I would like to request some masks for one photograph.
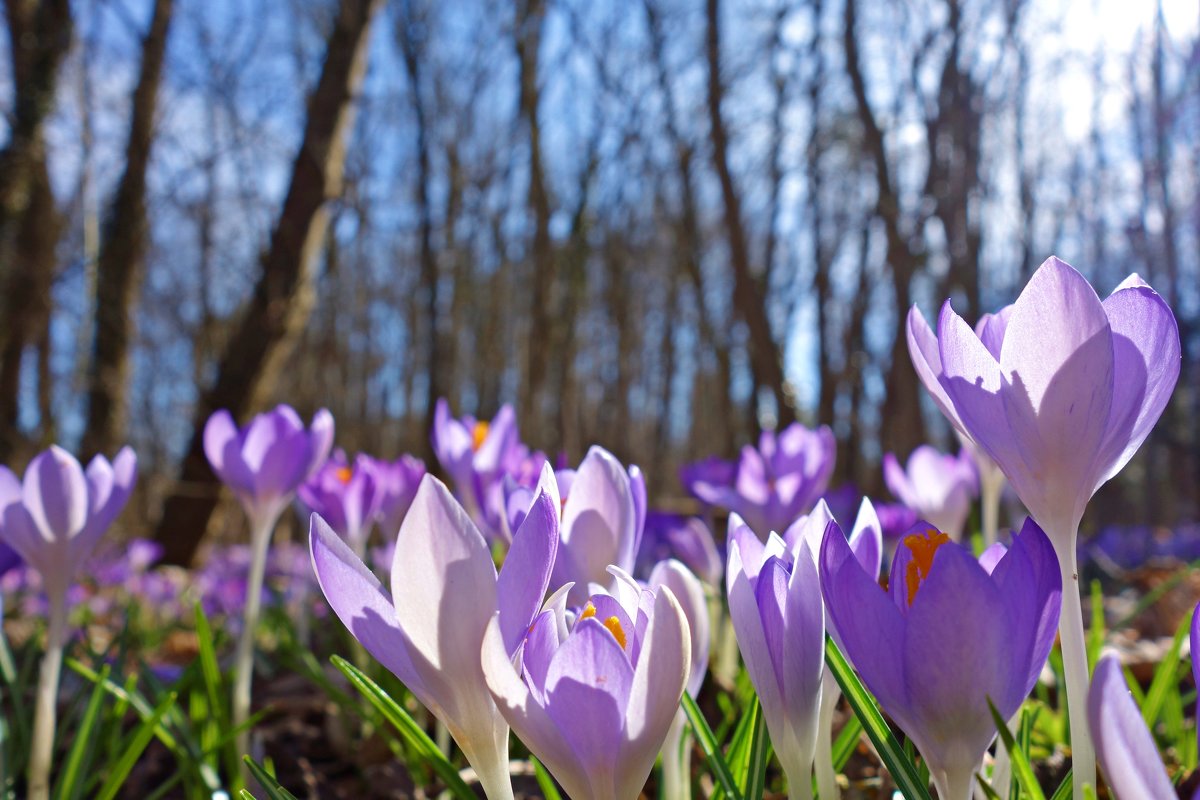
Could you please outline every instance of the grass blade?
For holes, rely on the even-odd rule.
[[[332,656],[332,663],[348,678],[351,683],[376,710],[396,728],[404,739],[425,759],[446,785],[452,795],[462,800],[476,800],[476,795],[462,779],[455,768],[424,731],[407,712],[373,681],[352,664],[339,656]]]
[[[726,762],[711,730],[694,700],[685,692],[682,698],[682,704],[697,741],[705,755],[707,761],[717,783],[731,800],[743,800]]]
[[[931,800],[926,782],[922,781],[914,763],[904,755],[902,747],[879,711],[874,699],[862,684],[832,639],[826,636],[826,662],[853,710],[903,795],[910,800]]]
[[[857,716],[851,715],[844,725],[832,747],[832,753],[835,771],[841,773],[856,748],[863,731],[862,723]]]
[[[1018,746],[1006,722],[1001,716],[989,697],[988,703],[991,714],[996,725],[1004,746],[1009,754],[1012,771],[1021,789],[1029,800],[1045,800],[1044,795],[1032,769],[1026,753]]]
[[[752,707],[753,720],[749,749],[749,757],[746,780],[743,786],[743,796],[748,800],[761,800],[765,787],[765,776],[770,747],[765,725],[765,720],[759,700],[755,698]]]
[[[530,758],[534,768],[535,778],[541,790],[545,800],[562,800],[561,795],[552,777],[540,761],[531,755]]]
[[[168,694],[150,716],[141,723],[124,751],[113,767],[104,784],[96,795],[96,800],[113,800],[132,769],[135,763],[155,735],[162,719],[175,704],[176,694],[172,692]]]
[[[1070,800],[1073,790],[1073,770],[1068,770],[1058,787],[1051,797],[1051,800]]]
[[[1192,614],[1188,613],[1184,618],[1174,637],[1170,650],[1156,668],[1150,687],[1146,693],[1145,700],[1141,707],[1144,719],[1148,728],[1152,731],[1159,718],[1168,692],[1178,690],[1178,671],[1180,667],[1180,653],[1183,642],[1190,632]]]
[[[298,800],[295,796],[279,784],[275,777],[248,755],[243,759],[252,775],[266,793],[269,800]],[[250,794],[244,790],[241,790],[244,795]]]
[[[56,793],[57,800],[70,800],[78,795],[82,787],[77,785],[83,766],[85,757],[92,750],[93,740],[92,731],[99,716],[102,701],[106,694],[103,684],[108,680],[111,670],[110,666],[106,664],[102,669],[90,697],[82,719],[74,735],[74,739]]]

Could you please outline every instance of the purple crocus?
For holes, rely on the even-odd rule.
[[[516,533],[502,569],[497,575],[488,543],[462,507],[439,480],[427,474],[400,528],[391,573],[391,594],[319,516],[313,515],[310,528],[311,557],[322,591],[336,614],[368,652],[400,679],[427,708],[444,723],[475,770],[489,799],[513,798],[508,771],[508,727],[493,701],[483,677],[480,653],[489,621],[496,629],[500,657],[506,661],[517,653],[546,592],[559,542],[557,498],[542,490]],[[554,478],[547,467],[540,485],[554,486]]]
[[[901,467],[894,454],[888,452],[883,459],[883,471],[885,482],[894,495],[921,518],[948,534],[956,541],[961,540],[966,521],[970,514],[972,501],[979,491],[977,471],[973,461],[965,449],[957,455],[944,455],[929,445],[921,445],[912,452],[905,467]]]
[[[824,660],[825,623],[817,569],[807,541],[801,540],[793,552],[775,532],[770,534],[765,544],[735,515],[730,522],[726,578],[730,617],[746,667],[761,703],[772,743],[786,776],[792,797],[812,798],[812,772],[816,751]]]
[[[915,307],[909,314],[910,349],[918,373],[950,422],[996,462],[1021,500],[1050,537],[1057,553],[1065,592],[1061,634],[1068,703],[1071,713],[1073,780],[1075,794],[1081,797],[1084,783],[1094,783],[1095,768],[1085,715],[1088,675],[1077,574],[1076,543],[1079,521],[1092,494],[1122,469],[1144,441],[1167,404],[1180,372],[1179,328],[1169,307],[1137,274],[1131,275],[1103,302],[1084,277],[1067,264],[1052,256],[1039,267],[1013,306],[1005,324],[996,324],[979,336],[945,303],[941,310],[936,338]]]
[[[51,765],[62,654],[68,635],[68,592],[75,577],[82,571],[100,539],[124,507],[133,490],[137,472],[136,457],[130,447],[123,448],[111,462],[102,456],[94,457],[85,471],[74,456],[56,445],[32,459],[21,481],[8,469],[0,465],[0,540],[16,551],[25,562],[39,572],[49,603],[49,619],[46,649],[40,671],[28,772],[28,796],[35,798],[49,798]]]
[[[1113,795],[1118,800],[1141,800],[1145,798],[1175,798],[1176,793],[1151,734],[1130,692],[1118,658],[1107,654],[1096,665],[1088,698],[1087,712],[1098,759]]]
[[[382,497],[377,485],[373,459],[360,454],[352,465],[347,461],[345,453],[339,450],[303,484],[299,488],[297,494],[300,501],[308,510],[321,516],[333,530],[343,537],[359,557],[363,555]]]
[[[405,454],[392,461],[377,459],[371,459],[371,469],[375,479],[378,505],[376,517],[384,537],[389,540],[393,539],[414,499],[420,483],[426,472],[425,463],[410,455]]]
[[[512,658],[502,615],[495,615],[488,627],[482,653],[483,671],[495,702],[515,732],[575,800],[635,800],[641,793],[677,711],[688,681],[691,645],[687,619],[672,591],[664,585],[655,591],[618,592],[618,597],[603,593],[590,596],[578,614],[567,614],[563,594],[558,593],[535,619],[516,658]]]
[[[724,565],[711,531],[701,518],[655,511],[647,511],[644,530],[636,561],[638,574],[646,574],[655,565],[667,559],[677,559],[702,580],[713,586],[719,586]]]
[[[10,547],[2,541],[0,541],[0,576],[4,575],[8,571],[21,563],[20,556]]]
[[[860,564],[843,536],[831,524],[822,544],[820,572],[826,607],[845,653],[882,706],[916,744],[926,762],[942,800],[967,800],[972,794],[973,774],[997,732],[987,703],[990,698],[1003,718],[1010,719],[1033,687],[1052,647],[1061,603],[1061,583],[1051,542],[1031,519],[990,572],[947,535],[922,522],[903,538],[891,568],[890,592],[884,591]]]
[[[441,398],[436,404],[432,439],[433,449],[439,461],[453,481],[457,497],[483,531],[491,537],[502,533],[503,478],[508,471],[516,467],[527,454],[527,450],[520,442],[515,413],[511,405],[504,404],[490,422],[467,415],[457,419],[451,416],[448,400]]]
[[[783,530],[800,515],[810,510],[826,488],[834,467],[836,444],[832,431],[826,426],[812,431],[797,422],[779,432],[765,431],[760,436],[758,447],[744,446],[735,467],[712,460],[681,470],[681,477],[686,489],[703,502],[737,513],[764,540],[769,532]]]

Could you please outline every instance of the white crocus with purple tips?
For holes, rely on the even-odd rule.
[[[40,573],[49,602],[49,620],[46,650],[40,672],[29,763],[28,797],[39,800],[49,797],[57,696],[63,650],[68,636],[67,597],[72,580],[81,572],[102,534],[107,530],[128,501],[137,477],[136,457],[130,447],[123,448],[111,463],[102,456],[95,456],[85,471],[71,454],[56,445],[36,456],[27,468],[22,482],[7,468],[0,466],[0,538]]]
[[[442,482],[427,474],[399,531],[391,573],[391,595],[341,538],[314,514],[310,530],[311,557],[322,590],[335,613],[369,653],[392,671],[447,728],[476,772],[489,799],[506,800],[513,797],[508,771],[508,727],[488,691],[479,659],[486,627],[495,615],[504,659],[515,656],[545,595],[558,546],[558,498],[553,476],[546,466],[534,505],[517,530],[502,569],[497,573],[485,537]]]

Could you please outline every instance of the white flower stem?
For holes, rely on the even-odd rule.
[[[934,770],[931,775],[940,800],[972,800],[975,783],[973,767],[968,766],[963,768],[942,770]]]
[[[33,736],[29,763],[28,786],[28,797],[32,800],[48,800],[50,793],[50,778],[56,722],[57,700],[63,651],[67,633],[66,586],[60,588],[50,587],[48,593],[50,606],[47,644],[40,670],[36,701]]]
[[[691,800],[690,764],[691,760],[691,737],[686,724],[686,717],[680,710],[672,722],[662,748],[662,781],[663,789],[662,796],[671,800]]]
[[[1095,755],[1087,719],[1087,699],[1090,681],[1075,551],[1077,531],[1071,529],[1069,537],[1061,536],[1058,530],[1049,538],[1056,543],[1061,542],[1066,546],[1056,546],[1062,579],[1062,605],[1059,628],[1070,723],[1074,798],[1082,798],[1084,785],[1096,786]]]
[[[782,763],[784,759],[780,758],[787,781],[788,796],[789,800],[813,800],[812,779],[812,762],[804,765]]]
[[[827,668],[822,674],[822,686],[816,744],[815,769],[820,800],[838,800],[840,792],[836,779],[836,771],[833,761],[832,744],[833,740],[832,729],[833,718],[841,692],[836,680]]]
[[[252,558],[247,581],[247,593],[242,626],[235,653],[234,668],[234,683],[232,705],[232,724],[236,728],[244,724],[250,716],[252,682],[254,661],[255,634],[260,614],[267,553],[273,531],[279,515],[278,511],[270,511],[251,515],[251,540]],[[243,730],[237,734],[236,743],[239,758],[249,753],[250,730]],[[249,770],[243,765],[243,780],[249,780]]]
[[[1005,480],[1002,473],[997,470],[995,475],[980,475],[982,529],[983,539],[985,547],[992,545],[998,540],[998,530],[1000,506]]]

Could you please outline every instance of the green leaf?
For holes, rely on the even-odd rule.
[[[912,761],[905,756],[901,746],[879,711],[874,699],[862,684],[832,639],[827,634],[825,650],[826,663],[840,686],[850,705],[902,793],[909,800],[930,800],[927,784],[920,779],[918,771]]]
[[[1051,797],[1051,800],[1070,800],[1073,792],[1073,770],[1068,770],[1058,787]]]
[[[335,655],[330,660],[346,676],[355,688],[384,718],[390,722],[408,743],[435,771],[453,795],[461,800],[476,800],[476,795],[462,779],[458,772],[420,726],[413,720],[411,716],[371,679],[347,660]]]
[[[995,707],[989,697],[988,706],[1004,746],[1008,752],[1013,774],[1022,790],[1030,800],[1044,800],[1044,795],[1035,777],[1026,753],[1018,746],[1006,722]]]
[[[85,758],[93,748],[94,740],[92,732],[98,718],[105,692],[103,682],[108,680],[112,668],[106,663],[99,674],[99,678],[92,692],[79,727],[73,733],[73,742],[55,795],[58,800],[70,800],[78,795],[82,788],[79,782]]]
[[[862,723],[857,716],[852,715],[847,720],[832,747],[832,753],[835,772],[841,772],[854,752],[863,731]]]
[[[150,716],[142,721],[96,796],[96,800],[113,800],[138,759],[156,733],[162,719],[175,704],[177,694],[170,692],[154,710]]]
[[[741,795],[711,730],[694,700],[685,692],[682,698],[682,704],[697,741],[705,755],[707,761],[717,783],[731,800],[742,800]]]
[[[974,776],[980,788],[988,799],[989,800],[1003,800],[1000,796],[982,776],[978,772]]]
[[[746,781],[742,785],[744,797],[748,800],[761,800],[765,787],[765,774],[770,751],[770,744],[765,725],[765,719],[759,700],[755,698],[751,711],[754,720],[750,739],[748,768]]]
[[[1189,635],[1192,613],[1185,616],[1174,637],[1170,650],[1157,667],[1143,704],[1141,706],[1144,720],[1152,732],[1158,719],[1168,692],[1173,690],[1178,692],[1178,671],[1180,667],[1180,652],[1184,639]]]
[[[266,792],[268,800],[297,800],[294,795],[280,785],[273,775],[247,754],[243,760],[254,778]],[[249,794],[243,790],[243,794]]]
[[[1098,661],[1105,638],[1105,621],[1103,605],[1104,598],[1100,582],[1094,579],[1091,584],[1091,603],[1092,615],[1090,628],[1087,635],[1086,652],[1087,652],[1090,675]]]
[[[546,769],[537,758],[531,755],[530,758],[534,768],[535,778],[543,794],[544,800],[562,800],[559,790],[552,777]]]

